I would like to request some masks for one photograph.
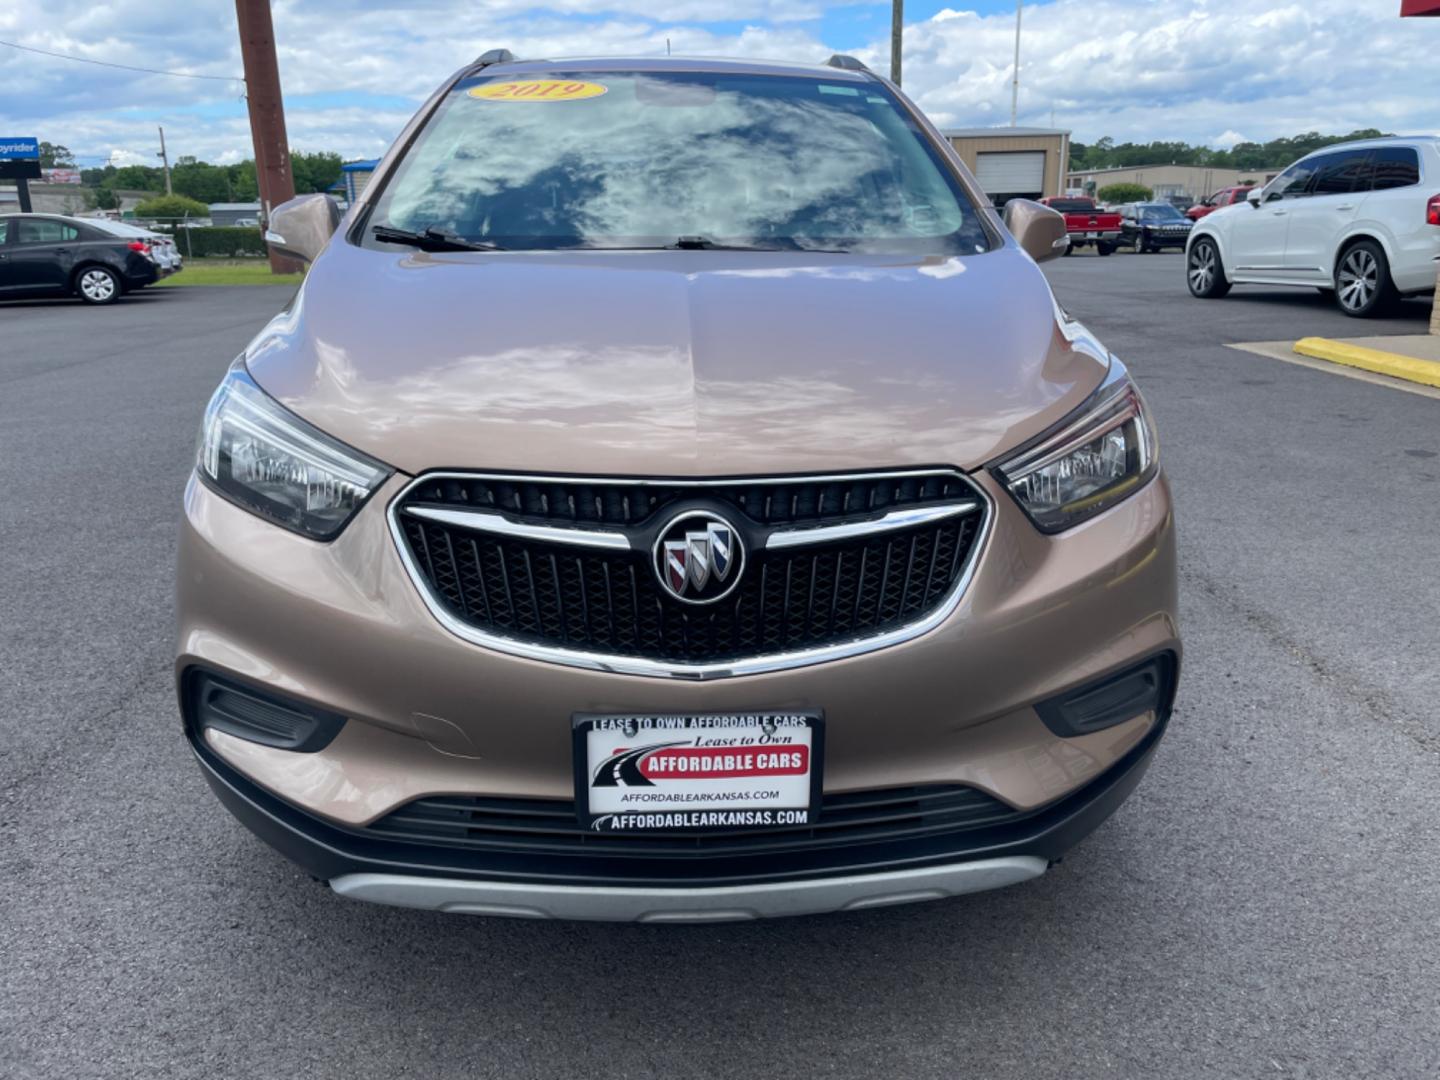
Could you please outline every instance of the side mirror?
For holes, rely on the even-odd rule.
[[[271,212],[264,236],[268,246],[277,253],[310,262],[323,250],[339,223],[340,215],[338,207],[334,201],[324,194],[308,194],[299,196],[284,203]]]
[[[1261,203],[1263,189],[1257,187],[1249,189],[1246,193],[1246,200],[1254,207],[1258,208]]]
[[[1063,215],[1034,201],[1025,199],[1012,199],[1005,205],[1003,219],[1006,226],[1022,248],[1038,263],[1062,255],[1069,247],[1070,243]]]

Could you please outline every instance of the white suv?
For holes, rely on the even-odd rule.
[[[1386,138],[1328,146],[1300,160],[1246,200],[1207,215],[1196,224],[1187,244],[1186,273],[1191,294],[1202,299],[1226,296],[1233,284],[1310,285],[1333,294],[1343,313],[1361,318],[1382,313],[1396,297],[1434,291],[1440,266],[1440,136]]]

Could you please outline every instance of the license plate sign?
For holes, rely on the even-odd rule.
[[[1097,239],[1099,235],[1098,232],[1090,231],[1085,234],[1086,239]]]
[[[582,826],[598,832],[677,832],[793,826],[813,823],[818,812],[823,752],[823,719],[819,713],[806,711],[717,714],[613,715],[578,714],[574,718],[576,801]]]

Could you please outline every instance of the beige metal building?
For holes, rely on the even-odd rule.
[[[1066,185],[1067,190],[1091,194],[1108,185],[1122,182],[1137,183],[1152,189],[1157,201],[1181,196],[1197,201],[1223,188],[1239,186],[1248,180],[1263,184],[1278,174],[1281,168],[1249,170],[1182,165],[1152,165],[1069,172]]]
[[[1068,164],[1070,132],[1060,129],[1017,127],[949,129],[942,131],[997,206],[1012,198],[1038,198],[1063,194],[1062,184]]]

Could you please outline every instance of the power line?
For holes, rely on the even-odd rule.
[[[0,46],[5,46],[19,50],[69,61],[145,73],[184,78],[232,82],[234,81],[245,82],[242,77],[197,74],[149,68],[110,62],[72,55],[56,53],[8,41],[0,40]]]

